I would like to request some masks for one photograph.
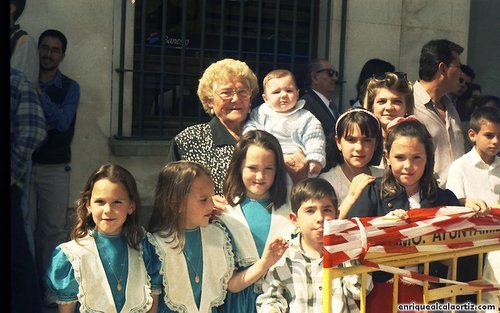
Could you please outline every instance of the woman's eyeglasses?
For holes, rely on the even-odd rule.
[[[388,74],[393,74],[397,76],[400,80],[407,81],[407,74],[403,72],[379,72],[381,73],[376,73],[372,75],[372,78],[376,79],[381,81],[387,79],[387,77],[390,75]]]
[[[338,77],[339,75],[338,71],[337,71],[333,69],[322,69],[317,71],[316,72],[316,73],[327,72],[327,74],[329,77],[333,77],[334,76]]]
[[[234,95],[236,95],[241,99],[246,99],[250,97],[251,96],[251,92],[249,90],[245,89],[240,89],[236,90],[233,89],[229,90],[223,90],[219,92],[215,92],[222,100],[227,101],[233,99]]]

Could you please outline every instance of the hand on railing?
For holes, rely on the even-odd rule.
[[[463,202],[464,200],[464,206],[468,207],[472,209],[480,214],[487,214],[490,212],[490,208],[486,203],[486,202],[480,199],[469,198],[461,199]]]
[[[403,209],[397,209],[392,211],[391,211],[384,216],[384,219],[398,219],[405,220],[409,218],[407,211]]]

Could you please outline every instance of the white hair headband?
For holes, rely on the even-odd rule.
[[[362,108],[353,108],[341,114],[337,120],[335,126],[335,134],[337,137],[338,133],[338,128],[339,122],[349,114],[352,113],[357,112],[361,112],[366,113],[372,117],[374,118],[377,123],[378,127],[379,130],[380,128],[380,123],[379,121],[373,113],[366,109]]]

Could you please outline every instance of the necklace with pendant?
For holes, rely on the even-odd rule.
[[[198,264],[197,264],[196,268],[194,268],[190,259],[187,254],[186,254],[184,249],[183,248],[183,253],[186,259],[188,266],[192,269],[195,274],[195,282],[197,285],[200,281],[199,270],[201,262],[202,256],[202,247],[200,243],[200,252],[198,260]]]
[[[102,254],[104,257],[110,268],[112,273],[115,278],[117,283],[116,288],[119,291],[123,290],[122,289],[122,279],[124,271],[125,265],[125,258],[127,257],[127,253],[125,253],[122,264],[121,263],[122,269],[120,276],[120,277],[117,276],[110,261],[104,248],[104,247],[100,250],[102,250]]]

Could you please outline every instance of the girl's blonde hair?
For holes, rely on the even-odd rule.
[[[134,212],[128,215],[123,225],[122,233],[130,247],[137,249],[144,236],[144,231],[139,222],[139,216],[141,209],[141,202],[135,179],[129,171],[119,165],[113,164],[106,164],[100,166],[91,174],[79,196],[75,205],[76,215],[75,224],[71,233],[71,239],[77,241],[87,235],[96,226],[91,213],[87,210],[87,205],[90,201],[95,183],[100,180],[106,179],[112,182],[121,184],[126,190],[131,201],[135,203],[135,208]]]
[[[216,62],[207,67],[199,81],[197,92],[199,98],[202,104],[204,111],[211,116],[214,116],[214,112],[213,108],[209,106],[214,96],[214,90],[218,85],[230,82],[240,82],[245,84],[250,90],[253,98],[259,91],[258,81],[256,76],[246,63],[238,60],[228,58]]]
[[[184,244],[184,237],[185,213],[188,195],[194,180],[205,175],[212,180],[210,171],[202,165],[196,162],[182,160],[167,164],[162,170],[158,176],[153,197],[153,211],[149,222],[148,229],[149,233],[157,233],[164,238],[169,238],[167,243],[175,243],[174,248],[182,248]]]
[[[296,81],[294,74],[290,71],[285,69],[277,69],[270,72],[264,77],[263,82],[263,93],[265,93],[268,82],[272,79],[287,77],[291,77],[291,78],[296,89],[298,90],[298,89]]]
[[[384,88],[398,92],[404,95],[406,107],[406,115],[412,115],[414,111],[413,87],[411,82],[406,78],[406,73],[396,72],[384,72],[386,73],[375,74],[365,82],[365,92],[363,104],[365,108],[372,112],[373,112],[373,107],[374,101],[379,89]]]

